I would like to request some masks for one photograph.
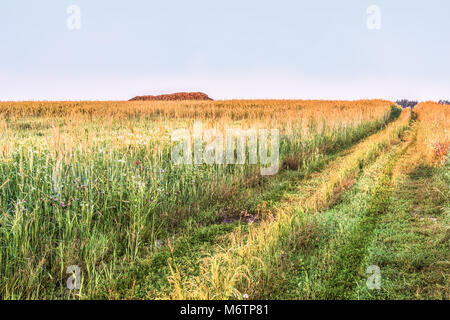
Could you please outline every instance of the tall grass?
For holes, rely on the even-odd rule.
[[[432,102],[424,102],[426,103],[421,103],[414,108],[414,112],[417,116],[418,123],[417,124],[418,129],[417,136],[418,149],[428,164],[442,164],[450,150],[450,109],[448,105],[443,105]]]
[[[185,230],[191,221],[205,219],[199,213],[231,199],[249,177],[256,176],[258,168],[253,165],[227,166],[223,165],[175,166],[170,159],[170,130],[183,126],[191,128],[195,119],[207,122],[206,127],[279,128],[281,132],[281,158],[294,157],[303,167],[315,162],[324,155],[348,146],[359,137],[375,131],[388,121],[392,112],[391,103],[383,101],[334,102],[330,101],[220,101],[215,102],[48,102],[0,103],[0,297],[8,299],[41,298],[72,298],[89,296],[101,284],[106,284],[124,269],[130,268],[135,261],[156,250],[161,241]],[[83,271],[82,286],[79,291],[68,291],[66,287],[67,267],[71,265],[78,265]]]

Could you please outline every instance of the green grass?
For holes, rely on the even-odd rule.
[[[361,276],[361,263],[367,253],[367,248],[373,237],[373,232],[381,215],[385,214],[390,209],[392,188],[391,184],[393,168],[400,153],[393,153],[384,167],[375,186],[371,192],[370,197],[359,221],[353,228],[341,247],[337,250],[331,278],[328,282],[324,298],[329,299],[348,299],[352,297],[352,293],[357,282],[356,280]]]
[[[308,216],[299,211],[298,218],[308,227],[300,231],[305,237],[314,239],[290,252],[289,256],[283,261],[286,279],[290,279],[280,288],[288,288],[280,292],[275,292],[272,296],[280,296],[285,299],[345,299],[352,290],[354,283],[354,279],[361,271],[361,263],[374,226],[376,216],[373,211],[376,198],[383,197],[382,183],[383,179],[377,179],[388,165],[392,151],[385,150],[389,152],[364,168],[361,175],[353,187],[342,195],[341,200],[332,207],[318,214]]]
[[[405,178],[394,183],[393,172],[397,162],[403,161],[402,155],[411,147],[411,142],[404,146],[394,147],[372,165],[365,169],[355,185],[342,195],[341,201],[331,208],[317,215],[305,215],[302,211],[295,214],[300,226],[299,239],[283,260],[277,289],[268,297],[288,299],[449,299],[450,251],[449,239],[450,231],[450,157],[444,167],[419,166]],[[371,274],[366,273],[370,265],[380,267],[381,285],[380,289],[370,289],[366,284]]]
[[[382,216],[375,231],[375,239],[369,247],[365,263],[378,265],[381,270],[382,285],[380,290],[369,290],[361,284],[355,294],[356,298],[370,299],[449,299],[450,267],[450,158],[446,165],[440,168],[421,165],[397,185],[393,193],[392,204],[388,214]]]

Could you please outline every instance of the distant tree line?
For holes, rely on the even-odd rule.
[[[412,108],[418,104],[418,101],[403,99],[401,100],[397,100],[396,103],[402,107],[405,108],[409,107]]]
[[[418,101],[405,99],[401,99],[403,100],[397,100],[396,103],[402,107],[405,108],[409,107],[414,108],[418,103]],[[450,105],[450,101],[448,100],[439,100],[438,103],[444,105]]]

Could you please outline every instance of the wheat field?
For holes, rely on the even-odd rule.
[[[448,270],[449,190],[450,107],[430,102],[422,103],[412,110],[384,100],[335,101],[315,100],[231,100],[227,101],[55,102],[1,102],[0,110],[0,298],[5,299],[258,299],[449,298]],[[175,164],[170,156],[175,144],[170,138],[174,131],[182,127],[192,134],[197,122],[202,122],[203,130],[214,129],[224,135],[231,128],[260,131],[277,129],[279,133],[279,167],[274,175],[261,175],[259,165],[249,161],[250,149],[245,147],[245,163]],[[373,291],[367,289],[365,269],[369,265],[379,265],[386,270],[386,287]],[[432,279],[425,283],[420,275],[422,268],[428,268]],[[67,285],[68,278],[74,279],[73,269],[78,287],[74,289]],[[417,202],[415,195],[428,191],[428,198]],[[403,280],[388,275],[405,272]],[[391,248],[382,241],[400,242]],[[424,232],[430,237],[428,243],[421,238]],[[416,214],[413,219],[407,218],[412,209]],[[412,246],[408,249],[402,247],[406,240]],[[386,232],[395,236],[387,240]]]

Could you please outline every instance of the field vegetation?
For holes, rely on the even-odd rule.
[[[343,101],[236,100],[224,101],[42,102],[0,103],[0,298],[6,299],[298,299],[449,298],[450,170],[450,107],[435,103],[421,103],[412,110],[383,100]],[[212,127],[224,132],[227,128],[278,129],[280,133],[280,170],[274,176],[261,176],[258,164],[175,165],[171,158],[171,133],[178,128],[192,129],[195,121],[202,121],[204,130]],[[382,283],[379,290],[366,289],[367,267],[372,265],[380,267]],[[79,290],[67,289],[68,266],[81,268]]]

